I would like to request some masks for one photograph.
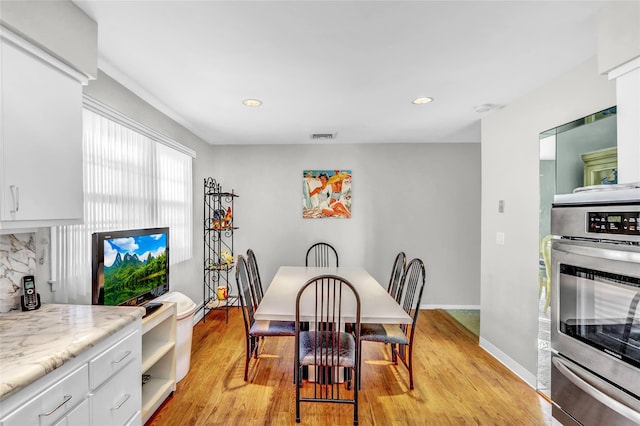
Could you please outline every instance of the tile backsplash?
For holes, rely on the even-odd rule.
[[[22,281],[22,277],[26,275],[34,275],[36,270],[36,252],[35,233],[22,233],[20,234],[6,234],[0,235],[0,312],[7,312],[12,309],[20,309],[20,301]]]

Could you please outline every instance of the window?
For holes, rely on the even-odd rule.
[[[56,301],[64,301],[82,299],[90,294],[91,268],[91,233],[101,231],[169,226],[171,251],[170,262],[174,264],[191,258],[193,245],[192,230],[193,203],[192,194],[192,157],[196,155],[188,149],[98,103],[86,97],[83,112],[84,195],[84,224],[55,227],[52,231],[53,253],[52,279],[56,280],[60,291],[56,293]]]

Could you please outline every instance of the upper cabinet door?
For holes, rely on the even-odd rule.
[[[0,57],[1,80],[0,103],[0,163],[1,169],[0,228],[9,229],[81,222],[83,217],[82,89],[82,83],[48,61],[8,40],[2,38]]]

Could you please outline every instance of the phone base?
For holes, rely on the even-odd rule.
[[[36,305],[32,303],[30,304],[25,304],[25,299],[24,294],[21,298],[21,303],[22,311],[27,311],[36,310],[40,308],[41,306],[40,294],[36,293],[37,301]]]

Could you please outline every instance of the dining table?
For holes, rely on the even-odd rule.
[[[315,277],[326,274],[333,275],[343,278],[352,284],[359,296],[361,307],[361,323],[398,324],[410,324],[413,320],[376,280],[362,267],[352,266],[330,267],[281,266],[278,270],[265,292],[264,296],[255,313],[255,320],[288,321],[296,321],[296,298],[299,291],[306,282]],[[313,321],[315,305],[312,297],[301,299],[300,316],[301,321]],[[355,309],[353,304],[345,304],[342,314],[344,322],[355,322]]]

